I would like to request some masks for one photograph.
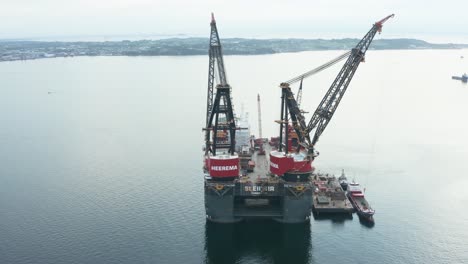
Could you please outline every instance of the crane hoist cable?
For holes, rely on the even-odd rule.
[[[332,66],[338,62],[348,57],[351,53],[351,51],[349,51],[329,61],[324,64],[304,73],[289,80],[283,83],[289,84],[290,85],[302,80],[315,74]]]
[[[281,84],[286,84],[290,85],[300,81],[300,85],[298,91],[296,99],[298,107],[300,107],[302,98],[302,86],[304,78],[307,78],[328,68],[332,66],[342,60],[348,57],[351,52],[352,51],[349,51],[329,61],[324,64],[309,71],[305,73],[291,79]]]

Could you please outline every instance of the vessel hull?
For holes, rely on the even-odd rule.
[[[256,185],[251,183],[232,182],[228,183],[219,181],[205,180],[205,201],[206,217],[209,221],[221,223],[233,223],[245,220],[268,219],[274,220],[283,223],[303,223],[310,220],[312,208],[312,186],[308,183],[302,183],[298,184],[295,182],[290,183],[283,181],[273,184]]]
[[[362,197],[357,198],[352,196],[349,192],[347,195],[349,200],[355,209],[358,216],[366,220],[373,222],[373,218],[374,212],[373,210],[363,210],[363,208],[358,204],[363,203],[367,204],[367,201]]]

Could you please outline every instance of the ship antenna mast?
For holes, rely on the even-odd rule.
[[[258,122],[259,134],[259,138],[263,138],[262,135],[262,125],[261,112],[261,108],[260,97],[259,93],[257,97],[258,109]]]

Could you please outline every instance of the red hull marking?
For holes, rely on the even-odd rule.
[[[220,159],[206,159],[210,175],[212,177],[222,178],[227,177],[238,177],[239,175],[239,158],[237,157],[238,158]]]

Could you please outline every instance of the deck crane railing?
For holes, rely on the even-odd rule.
[[[209,68],[208,81],[207,104],[205,135],[205,143],[206,141],[205,152],[206,156],[210,152],[215,156],[217,148],[227,148],[230,154],[234,154],[235,148],[235,135],[236,127],[231,94],[231,87],[227,82],[227,78],[223,59],[221,43],[219,37],[215,19],[212,12],[210,25],[211,27],[209,53]],[[225,131],[229,130],[229,138],[227,143],[217,143],[217,136],[219,130]],[[215,81],[215,76],[219,77],[219,83],[214,87]],[[220,114],[224,115],[225,120],[220,119]],[[213,132],[213,141],[211,141],[211,132]],[[213,92],[216,87],[216,93]]]
[[[280,125],[280,152],[282,148],[281,144],[282,142],[283,123],[289,123],[288,112],[297,135],[300,144],[297,149],[298,152],[301,146],[305,147],[310,155],[314,156],[314,147],[336,110],[353,76],[359,65],[364,59],[365,54],[369,47],[376,33],[380,33],[384,22],[394,16],[393,14],[375,23],[369,31],[350,52],[346,53],[323,65],[306,73],[281,84],[282,92],[281,120]],[[315,111],[307,126],[305,123],[305,119],[301,112],[292,92],[289,86],[293,83],[298,81],[315,73],[329,67],[343,58],[343,56],[348,58],[326,94]],[[310,135],[314,129],[315,131],[312,141]]]

